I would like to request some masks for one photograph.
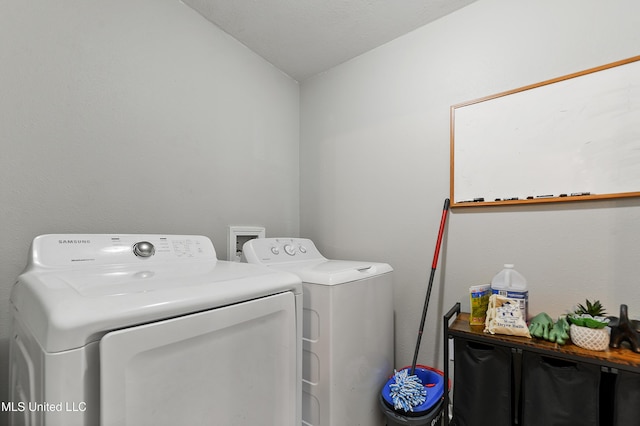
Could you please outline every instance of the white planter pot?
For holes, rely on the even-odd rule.
[[[610,340],[610,330],[608,326],[600,329],[595,329],[586,327],[578,326],[574,324],[570,324],[570,335],[572,342],[576,345],[585,349],[597,351],[603,351],[608,348]]]

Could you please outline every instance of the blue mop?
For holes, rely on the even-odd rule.
[[[389,384],[390,393],[394,406],[394,410],[414,411],[414,408],[422,404],[426,401],[427,392],[425,387],[419,377],[415,375],[409,375],[407,368],[399,372],[394,370],[394,382]]]

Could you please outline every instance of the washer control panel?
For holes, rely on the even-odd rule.
[[[319,260],[327,260],[320,253],[313,242],[311,240],[302,238],[258,238],[247,241],[243,247],[243,252],[248,262],[268,265],[285,262]]]

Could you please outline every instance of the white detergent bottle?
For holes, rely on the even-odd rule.
[[[528,297],[527,282],[523,275],[516,271],[513,264],[504,264],[504,269],[494,276],[491,282],[491,286],[492,294],[497,294],[505,296],[509,298],[518,300],[523,319],[526,321],[528,320]]]

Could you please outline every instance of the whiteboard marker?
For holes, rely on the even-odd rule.
[[[580,192],[576,193],[571,193],[571,196],[583,196],[590,195],[590,192]]]

